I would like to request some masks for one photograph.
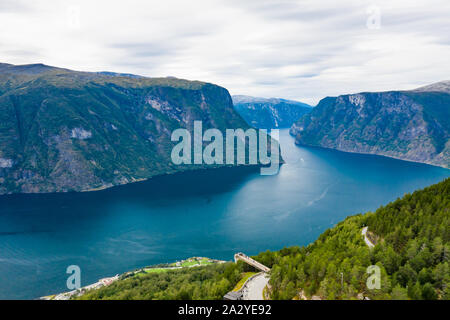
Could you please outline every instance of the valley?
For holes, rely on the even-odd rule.
[[[325,149],[296,146],[287,129],[280,131],[281,154],[285,160],[277,176],[260,176],[259,169],[248,167],[193,171],[158,177],[145,181],[87,193],[19,194],[0,196],[0,299],[32,299],[54,293],[66,291],[67,265],[78,265],[82,271],[81,286],[94,283],[100,279],[147,266],[199,256],[228,261],[238,252],[254,255],[267,250],[277,251],[285,247],[311,244],[323,232],[348,216],[373,210],[405,194],[441,181],[450,175],[447,169],[371,155],[361,155]],[[358,234],[363,242],[360,228]]]

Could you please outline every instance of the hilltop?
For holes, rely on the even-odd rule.
[[[342,151],[360,153],[381,155],[406,160],[425,163],[450,168],[450,81],[445,81],[408,91],[366,92],[325,98],[308,114],[299,119],[291,128],[290,132],[295,138],[298,145],[316,146],[335,149]]]

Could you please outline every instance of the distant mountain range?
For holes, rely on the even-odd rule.
[[[204,128],[249,128],[244,120],[234,111],[231,97],[226,89],[209,83],[168,78],[148,78],[126,74],[81,72],[47,66],[42,64],[22,65],[0,64],[0,194],[18,192],[50,192],[95,190],[149,178],[156,175],[178,172],[189,168],[174,165],[169,157],[174,143],[170,140],[173,129],[181,128],[192,128],[193,120],[201,120]]]
[[[376,154],[450,168],[450,80],[413,90],[353,94],[325,98],[314,108],[300,102],[278,99],[267,99],[244,96],[231,97],[226,89],[209,83],[172,78],[153,78],[108,72],[79,72],[40,64],[24,65],[0,64],[0,194],[19,192],[49,192],[94,190],[146,179],[156,175],[172,173],[193,168],[188,166],[175,166],[169,157],[174,144],[170,139],[172,131],[178,128],[192,129],[194,120],[201,120],[204,127],[221,129],[232,128],[287,128],[296,120],[290,131],[300,145],[318,146],[351,152]]]
[[[311,111],[312,107],[307,104],[301,102],[276,98],[267,99],[241,95],[234,95],[232,97],[235,110],[241,115],[248,124],[254,127],[267,129],[274,128],[289,128],[297,119]]]
[[[368,92],[323,98],[312,112],[301,117],[291,128],[290,132],[295,138],[298,145],[317,146],[351,152],[381,155],[401,159],[430,164],[450,168],[450,81],[443,81],[431,85],[408,91]]]

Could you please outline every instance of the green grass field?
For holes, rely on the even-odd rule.
[[[211,261],[207,258],[190,258],[185,260],[184,260],[179,264],[175,263],[171,263],[168,267],[158,267],[150,268],[152,267],[142,269],[143,272],[139,272],[135,273],[135,276],[141,277],[142,276],[149,273],[160,273],[167,272],[175,269],[172,268],[177,267],[186,268],[198,265],[199,266],[204,266],[213,264],[215,263]]]
[[[178,265],[181,267],[189,267],[197,265],[208,265],[213,263],[215,262],[211,262],[208,258],[198,258],[200,259],[194,258],[191,258],[184,260]],[[177,263],[173,263],[169,265],[172,266],[177,266]]]
[[[140,274],[151,273],[159,273],[166,272],[172,269],[164,268],[147,268],[143,270],[146,273],[140,273]],[[137,274],[139,275],[139,273]]]

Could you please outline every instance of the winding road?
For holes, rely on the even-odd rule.
[[[242,291],[243,293],[243,300],[264,300],[263,295],[263,291],[267,284],[268,284],[269,278],[270,278],[268,274],[263,272],[259,274],[250,279],[246,284]]]
[[[370,247],[368,248],[373,248],[375,245],[368,239],[367,235],[368,227],[364,227],[361,232],[364,237],[364,238],[365,243]]]

